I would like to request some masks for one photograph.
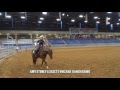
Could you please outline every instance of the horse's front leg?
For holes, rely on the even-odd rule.
[[[48,53],[50,58],[53,59],[53,53],[51,49],[49,52],[50,53]]]
[[[47,63],[45,59],[43,59],[42,62],[45,63],[47,70],[48,68],[48,67]]]
[[[43,65],[44,61],[42,60],[41,68]]]
[[[46,68],[47,70],[48,68],[48,66],[46,61],[45,60]]]

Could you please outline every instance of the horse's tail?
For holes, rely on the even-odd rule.
[[[50,48],[48,53],[51,59],[53,59],[53,53],[52,48],[51,50]]]

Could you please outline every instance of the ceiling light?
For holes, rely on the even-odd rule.
[[[0,17],[2,15],[1,11],[0,13]]]
[[[113,12],[108,12],[106,13],[111,14]]]
[[[55,19],[58,21],[60,21],[60,18]]]
[[[43,16],[42,18],[41,16],[40,20],[44,20]]]
[[[47,12],[42,12],[43,15],[47,15]]]
[[[95,22],[99,24],[100,22],[99,21]]]
[[[21,16],[21,19],[25,19],[26,17],[25,16]]]
[[[98,17],[96,16],[94,16],[94,19],[98,19]]]
[[[80,19],[81,18],[85,17],[83,15],[79,15]]]
[[[95,12],[90,12],[91,14]]]
[[[75,19],[71,19],[71,22],[75,22]]]
[[[26,12],[21,12],[19,13],[24,14]]]
[[[6,18],[10,19],[12,17],[9,15],[7,15]]]
[[[108,21],[109,20],[112,18],[108,17]]]
[[[120,23],[116,23],[116,25],[120,25]]]
[[[69,16],[67,13],[67,18]]]
[[[38,23],[42,23],[42,21],[38,21]]]
[[[86,23],[89,21],[84,21]]]
[[[65,16],[65,13],[63,13],[62,16]]]

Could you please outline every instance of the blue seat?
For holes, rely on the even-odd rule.
[[[58,39],[52,39],[48,41],[52,44],[66,44],[62,41],[64,40]]]
[[[119,39],[115,39],[114,42],[116,43],[120,43],[120,40]]]
[[[80,43],[76,40],[72,39],[64,39],[64,41],[68,44],[78,44]]]
[[[80,44],[92,44],[92,40],[88,39],[81,39],[79,40]]]
[[[100,43],[104,43],[104,40],[102,39],[92,39],[92,43],[96,44]]]

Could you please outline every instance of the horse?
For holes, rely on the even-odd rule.
[[[32,50],[32,54],[33,64],[35,65],[38,58],[41,58],[42,60],[42,62],[41,67],[42,67],[44,63],[45,63],[45,64],[48,70],[48,66],[46,60],[47,55],[49,55],[50,59],[54,58],[53,57],[53,53],[52,49],[48,48],[47,49],[44,47],[40,47],[40,50],[39,51],[41,52],[37,53],[36,54],[36,50]]]

